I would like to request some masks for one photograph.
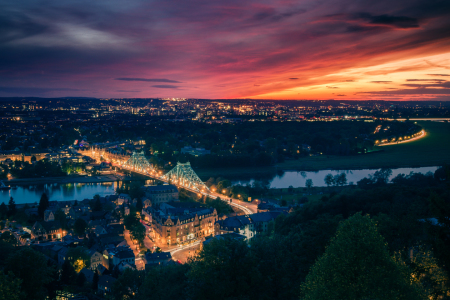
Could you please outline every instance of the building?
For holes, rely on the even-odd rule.
[[[186,242],[197,240],[214,234],[214,225],[218,218],[217,211],[213,208],[207,208],[201,207],[196,203],[172,202],[160,204],[159,208],[150,208],[150,212],[152,220],[153,231],[152,232],[155,242],[164,245],[180,244]]]
[[[160,203],[174,201],[174,200],[178,200],[178,190],[176,186],[172,185],[168,185],[146,186],[143,187],[145,194],[145,195],[150,201],[152,205],[155,205]]]
[[[188,146],[182,148],[181,151],[182,154],[189,154],[197,157],[200,156],[208,154],[212,153],[211,152],[210,150],[206,150],[203,148],[193,148]]]
[[[144,257],[143,256],[143,260],[145,264],[145,269],[147,270],[152,267],[160,265],[165,265],[171,262],[172,262],[172,257],[170,252],[164,252],[158,253],[154,252],[156,253],[146,253]]]
[[[102,264],[103,258],[102,254],[97,251],[93,250],[92,249],[89,253],[90,257],[90,269],[92,270],[96,270],[98,265],[101,264]]]
[[[59,221],[52,221],[48,222],[36,221],[31,230],[31,238],[35,240],[44,241],[49,241],[53,240],[60,239],[65,236],[65,231],[62,230],[61,226]]]
[[[99,293],[104,295],[111,292],[113,283],[117,280],[115,278],[108,275],[103,275],[99,277],[98,287],[98,291]]]
[[[241,235],[246,237],[247,240],[251,239],[254,235],[254,225],[251,216],[246,215],[244,216],[236,216],[216,221],[215,226],[215,234],[237,233]]]

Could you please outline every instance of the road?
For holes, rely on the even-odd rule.
[[[171,253],[173,261],[178,261],[182,263],[186,263],[189,257],[193,257],[196,253],[197,250],[199,250],[201,241],[197,241],[193,243],[182,247],[178,247],[169,251]]]
[[[191,188],[183,186],[181,186],[174,184],[178,187],[180,187],[195,193],[210,197],[214,199],[218,197],[222,200],[228,203],[232,206],[237,208],[241,210],[246,214],[250,214],[257,213],[257,205],[232,198],[216,193],[210,191],[200,192]],[[137,171],[133,170],[133,172],[153,178],[158,180],[165,181],[161,177],[157,175],[153,175],[145,172]],[[230,204],[229,199],[232,199],[232,202]],[[122,167],[119,165],[115,165],[113,166]]]

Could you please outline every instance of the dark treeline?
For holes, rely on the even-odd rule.
[[[138,286],[129,282],[132,270],[120,276],[113,289],[111,299],[333,299],[448,299],[450,262],[450,169],[439,168],[434,174],[420,175],[414,174],[397,176],[392,183],[385,182],[381,173],[369,184],[358,183],[358,187],[343,190],[316,201],[309,201],[289,215],[281,215],[270,224],[268,233],[254,238],[248,243],[230,239],[216,240],[206,245],[197,257],[186,264],[155,268],[146,273]]]

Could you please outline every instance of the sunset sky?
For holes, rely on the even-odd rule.
[[[450,100],[450,0],[425,0],[368,1],[362,0],[323,0],[273,1],[219,0],[210,1],[182,0],[151,1],[143,0],[67,0],[59,1],[29,0],[1,0],[0,5],[0,97],[23,96],[55,97],[78,96],[105,98],[114,97],[252,98],[267,99]]]

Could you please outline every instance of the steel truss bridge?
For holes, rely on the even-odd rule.
[[[229,198],[219,194],[215,194],[210,191],[208,187],[204,184],[191,167],[190,162],[184,163],[178,162],[176,166],[172,170],[165,174],[160,171],[156,170],[154,166],[145,158],[144,152],[133,152],[131,157],[124,163],[120,165],[123,169],[131,171],[157,179],[186,189],[199,194],[215,198],[218,197],[223,200],[228,202]],[[249,214],[256,212],[251,210],[246,206],[239,204],[237,199],[233,199],[233,201],[229,204],[242,210],[244,213]]]

